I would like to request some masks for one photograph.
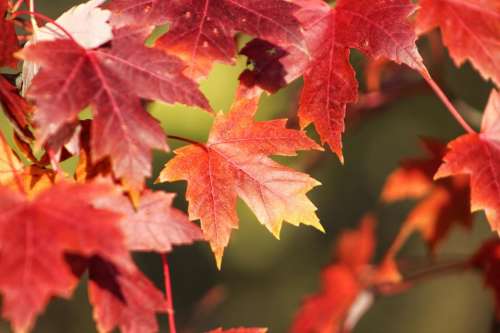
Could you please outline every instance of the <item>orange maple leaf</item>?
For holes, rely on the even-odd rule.
[[[159,181],[188,180],[186,197],[189,202],[189,215],[191,220],[200,219],[203,232],[210,244],[220,268],[224,248],[228,245],[232,229],[238,228],[238,219],[236,211],[236,202],[238,195],[251,208],[260,222],[264,225],[278,238],[283,220],[297,226],[301,223],[323,230],[315,213],[316,208],[305,194],[320,183],[308,175],[281,165],[269,158],[268,155],[294,156],[297,150],[322,149],[315,142],[308,138],[304,132],[285,128],[285,119],[260,122],[255,122],[253,118],[258,106],[260,91],[241,88],[228,116],[218,113],[206,144],[191,145],[175,150],[176,157],[169,161],[160,175]]]
[[[409,214],[403,224],[396,238],[388,252],[386,258],[393,258],[397,252],[412,233],[418,230],[433,253],[442,240],[446,238],[449,232],[454,225],[458,224],[469,228],[473,222],[470,212],[468,177],[460,175],[433,181],[433,177],[440,165],[446,150],[446,145],[430,139],[423,139],[422,143],[429,157],[424,158],[403,160],[399,168],[394,171],[388,178],[382,192],[382,200],[388,203],[406,199],[414,199],[421,200]]]

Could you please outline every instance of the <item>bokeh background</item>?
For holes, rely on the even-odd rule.
[[[336,156],[328,152],[318,159],[317,153],[302,153],[297,158],[282,160],[299,169],[306,169],[323,184],[310,192],[310,198],[318,207],[318,214],[326,230],[326,235],[310,228],[284,225],[279,242],[259,223],[243,203],[239,202],[240,229],[234,232],[230,244],[225,253],[222,270],[218,272],[207,243],[177,248],[170,256],[175,309],[179,332],[203,332],[216,327],[256,326],[269,327],[271,333],[286,332],[302,299],[318,289],[320,269],[331,261],[332,246],[342,230],[356,227],[360,218],[367,212],[374,212],[378,218],[376,262],[382,256],[414,202],[409,201],[390,205],[380,204],[379,195],[387,175],[398,166],[399,159],[421,155],[418,136],[430,136],[447,141],[463,133],[435,96],[425,90],[363,114],[354,125],[349,127],[344,138],[345,165],[341,165]],[[423,282],[404,294],[378,299],[362,319],[354,332],[359,333],[443,333],[489,332],[493,317],[493,294],[484,288],[480,276],[468,273],[451,275]],[[457,70],[446,54],[430,72],[439,73],[443,85],[469,121],[477,127],[491,87],[468,64]],[[96,332],[83,282],[71,301],[58,299],[51,303],[46,313],[39,318],[34,333],[65,333]],[[168,133],[198,140],[206,139],[212,120],[211,115],[198,109],[154,103],[148,108]],[[234,96],[238,77],[246,65],[246,59],[240,56],[235,66],[217,65],[202,87],[214,110],[228,110]],[[444,258],[462,258],[474,251],[484,239],[493,236],[483,216],[479,214],[472,230],[455,229],[437,253]],[[274,95],[263,97],[257,118],[264,119],[294,116],[301,84],[300,80]],[[416,265],[428,260],[423,242],[418,235],[414,235],[399,255]],[[138,255],[137,262],[158,286],[162,286],[161,259],[156,255]],[[79,1],[61,0],[37,0],[37,10],[54,18]],[[150,181],[152,188],[177,192],[176,206],[185,210],[187,205],[183,197],[186,183],[153,185]],[[172,157],[172,153],[156,153],[154,161],[156,175],[165,162]],[[358,77],[363,87],[363,56],[353,53],[352,61],[358,71]],[[426,60],[431,58],[427,40],[422,40],[419,45]],[[160,317],[161,331],[168,332],[166,317]],[[10,133],[5,118],[1,116],[2,131]],[[404,78],[419,81],[416,75],[407,71]],[[10,332],[7,323],[1,322],[0,332]],[[175,149],[180,143],[171,140],[171,147]]]

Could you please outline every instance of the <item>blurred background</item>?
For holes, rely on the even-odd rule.
[[[262,226],[243,203],[239,202],[240,229],[233,233],[230,244],[225,253],[222,270],[218,271],[207,243],[177,248],[170,255],[175,311],[179,332],[202,332],[218,327],[258,326],[269,327],[271,333],[286,332],[303,297],[318,290],[320,269],[331,261],[333,244],[343,229],[356,227],[360,218],[367,212],[374,212],[378,218],[376,262],[381,258],[414,203],[409,201],[385,206],[380,202],[379,195],[387,175],[398,166],[398,161],[407,157],[422,156],[418,140],[419,136],[435,137],[447,141],[464,133],[435,96],[428,89],[414,88],[422,80],[405,68],[389,66],[388,71],[397,76],[387,79],[389,89],[411,89],[405,96],[376,108],[358,109],[344,136],[344,165],[331,153],[302,153],[296,158],[280,160],[309,173],[323,184],[311,191],[309,196],[318,208],[318,214],[326,231],[326,235],[304,226],[298,228],[285,224],[279,242]],[[485,289],[479,275],[469,273],[445,276],[431,281],[423,282],[404,294],[378,299],[361,320],[354,333],[395,333],[488,332],[493,319],[493,294]],[[421,40],[419,47],[434,74],[468,120],[477,127],[491,87],[468,65],[456,70],[446,53],[436,62],[427,40]],[[51,333],[96,332],[83,282],[71,301],[58,299],[52,302],[36,324],[35,333]],[[210,115],[198,109],[154,103],[148,108],[168,133],[198,140],[206,140],[212,119]],[[246,59],[240,56],[235,66],[216,65],[213,72],[201,85],[214,110],[228,111],[235,93],[238,77],[246,65]],[[475,250],[484,239],[493,236],[482,214],[479,214],[471,231],[456,228],[437,254],[447,258],[463,258]],[[274,95],[263,97],[258,114],[259,119],[294,117],[302,81],[298,81]],[[162,270],[160,256],[136,255],[137,262],[158,286],[162,287]],[[37,10],[53,18],[81,1],[59,0],[37,0]],[[415,234],[402,250],[400,257],[420,263],[427,258],[424,242]],[[154,185],[154,189],[178,192],[176,205],[185,211],[186,203],[183,197],[186,186],[185,182]],[[364,88],[363,68],[366,62],[360,54],[353,53],[352,62],[357,70],[362,92]],[[172,157],[172,153],[155,153],[155,177],[165,162]],[[168,332],[166,318],[161,316],[161,332]],[[0,332],[10,332],[7,323],[1,322]],[[0,118],[2,129],[9,133],[5,118]],[[179,142],[170,141],[171,148],[179,147]]]

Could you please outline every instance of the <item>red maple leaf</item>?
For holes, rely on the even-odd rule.
[[[300,124],[303,128],[313,123],[321,138],[342,160],[342,151],[341,136],[345,128],[344,122],[346,105],[356,101],[358,88],[354,71],[349,62],[349,48],[357,48],[373,58],[386,58],[397,63],[402,63],[420,71],[425,67],[415,45],[416,36],[411,25],[407,21],[407,17],[417,8],[408,0],[344,0],[336,2],[335,8],[331,8],[321,0],[300,0],[301,9],[296,13],[304,31],[306,50],[299,45],[290,44],[283,48],[257,41],[252,42],[242,50],[254,65],[254,70],[244,72],[241,78],[246,85],[257,84],[272,91],[304,74],[304,86],[301,96],[299,111]]]
[[[467,59],[475,66],[485,79],[492,79],[500,87],[500,2],[496,0],[470,0],[466,1],[444,0],[421,0],[417,21],[417,32],[424,33],[437,27],[441,29],[443,41],[448,48],[451,56],[457,66],[461,66]]]
[[[0,217],[0,290],[3,295],[3,316],[11,321],[15,331],[28,331],[36,317],[46,306],[52,296],[69,297],[77,282],[65,260],[65,254],[69,252],[85,256],[99,255],[122,267],[130,267],[131,263],[118,223],[120,215],[110,211],[95,208],[92,203],[96,198],[116,195],[114,188],[100,184],[92,184],[82,185],[63,182],[55,185],[31,197],[4,187],[0,187],[0,209],[2,213]]]
[[[140,196],[138,208],[134,208],[127,198],[123,197],[119,198],[106,198],[99,202],[94,202],[97,207],[112,210],[122,213],[124,216],[120,223],[123,234],[124,233],[128,248],[132,251],[153,251],[161,253],[166,253],[171,251],[173,246],[191,244],[195,241],[204,239],[203,235],[199,227],[190,221],[185,213],[173,207],[172,204],[175,194],[162,192],[152,192],[146,189]]]
[[[136,187],[142,187],[144,178],[151,175],[151,149],[166,149],[165,136],[159,124],[144,111],[140,98],[160,100],[169,103],[176,102],[208,108],[208,103],[194,83],[181,74],[185,66],[177,58],[143,45],[145,36],[150,32],[146,29],[136,30],[126,28],[114,31],[114,37],[109,48],[105,46],[95,49],[86,50],[70,39],[36,43],[23,50],[21,54],[24,59],[41,65],[41,70],[34,79],[27,95],[36,101],[37,111],[34,116],[34,122],[38,129],[39,138],[42,143],[59,131],[64,125],[74,122],[83,108],[90,104],[94,115],[91,141],[94,163],[107,156],[111,156],[113,171],[117,177],[126,179],[128,183]]]
[[[259,221],[278,237],[284,220],[294,225],[304,223],[323,230],[315,214],[315,207],[306,196],[307,192],[319,183],[307,175],[281,165],[271,159],[266,155],[294,155],[297,150],[319,149],[319,146],[306,136],[304,132],[285,128],[286,120],[277,120],[262,122],[255,122],[253,116],[257,109],[260,93],[241,90],[228,115],[218,114],[210,134],[207,144],[191,145],[175,150],[176,156],[168,162],[160,175],[159,181],[188,180],[188,186],[186,196],[189,202],[189,215],[192,220],[200,219],[202,229],[213,250],[219,266],[221,262],[224,248],[228,245],[231,231],[239,226],[236,211],[236,200],[239,195],[256,214]]]
[[[17,176],[23,173],[24,166],[21,162],[16,154],[14,153],[1,132],[0,133],[0,186],[7,186],[13,183]]]
[[[11,20],[7,20],[5,19],[7,12],[9,8],[9,0],[0,0],[0,68],[5,66],[15,68],[17,64],[17,59],[14,58],[14,54],[19,48],[17,36],[15,30],[14,22]]]
[[[448,144],[449,150],[443,159],[444,161],[434,177],[437,179],[451,175],[464,174],[470,175],[471,199],[471,208],[472,212],[484,209],[491,227],[495,231],[500,232],[500,151],[498,143],[500,132],[500,95],[494,90],[491,94],[489,101],[483,116],[481,131],[479,134],[469,134],[463,135]]]
[[[0,75],[0,103],[2,106],[4,111],[16,128],[24,132],[28,131],[27,130],[28,122],[27,117],[31,110],[31,107],[24,98],[20,96],[18,90],[6,79]]]
[[[156,46],[180,57],[187,63],[189,67],[186,73],[191,77],[204,76],[209,72],[214,61],[233,63],[236,52],[236,47],[234,39],[236,32],[241,32],[267,40],[278,45],[284,45],[291,43],[300,44],[302,40],[299,23],[292,14],[299,8],[289,1],[281,0],[187,0],[175,1],[163,0],[149,1],[138,3],[134,0],[119,0],[112,3],[110,7],[118,16],[115,21],[124,21],[130,24],[154,24],[170,22],[169,32],[156,42]]]
[[[388,252],[388,256],[394,255],[414,231],[419,231],[433,253],[436,248],[447,236],[454,225],[460,225],[468,228],[472,227],[472,217],[470,211],[470,193],[467,176],[460,175],[434,181],[433,178],[441,163],[442,158],[446,151],[446,146],[439,142],[425,138],[422,142],[429,158],[402,160],[400,168],[396,169],[388,178],[382,192],[382,201],[391,202],[408,199],[416,199],[420,201],[407,217],[402,226],[391,248]]]
[[[346,232],[341,235],[336,250],[337,261],[325,268],[321,274],[321,291],[305,299],[295,318],[291,329],[292,333],[319,333],[340,332],[345,333],[350,331],[350,326],[356,324],[349,321],[349,311],[364,289],[369,286],[372,272],[369,265],[375,247],[374,230],[374,219],[370,216],[365,216],[358,230]]]
[[[124,269],[98,256],[93,256],[88,258],[73,255],[65,257],[71,265],[75,274],[79,276],[88,269],[89,284],[88,289],[89,298],[93,308],[94,316],[99,332],[111,332],[116,328],[120,328],[121,332],[128,333],[151,333],[158,332],[158,324],[156,318],[156,312],[166,312],[167,308],[163,295],[145,275],[136,268]]]

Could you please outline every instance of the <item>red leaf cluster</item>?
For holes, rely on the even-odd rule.
[[[248,84],[257,84],[270,91],[274,90],[304,74],[304,83],[299,108],[300,127],[304,128],[313,123],[323,143],[327,143],[334,152],[343,160],[341,136],[345,128],[344,121],[347,103],[356,102],[358,86],[354,71],[349,63],[349,48],[355,48],[374,58],[386,58],[396,62],[405,64],[417,70],[422,70],[424,66],[415,44],[416,36],[407,18],[416,8],[409,0],[381,0],[373,1],[347,0],[337,1],[334,9],[321,0],[300,0],[294,2],[302,6],[296,15],[302,26],[306,48],[299,44],[291,44],[284,48],[258,40],[249,43],[241,52],[249,57],[254,66],[253,72],[248,71],[243,74],[241,79]]]
[[[0,0],[0,68],[5,66],[15,68],[17,64],[17,60],[14,58],[14,54],[19,48],[18,41],[15,29],[14,22],[11,20],[7,20],[6,16],[9,9],[10,5],[8,0]]]
[[[157,121],[151,118],[143,109],[140,98],[160,100],[171,103],[178,102],[208,108],[207,102],[194,83],[181,74],[184,66],[178,59],[142,45],[150,30],[133,30],[125,28],[115,31],[111,47],[104,46],[100,48],[87,50],[71,40],[60,40],[36,43],[23,50],[21,54],[24,59],[39,64],[42,70],[34,79],[28,92],[28,97],[36,101],[37,111],[34,116],[34,121],[38,129],[39,140],[43,142],[56,135],[67,125],[77,121],[79,112],[88,105],[92,106],[93,114],[91,142],[94,163],[110,155],[114,172],[117,177],[126,179],[128,183],[137,188],[143,188],[144,178],[151,175],[151,149],[166,149],[165,136]]]
[[[470,192],[468,184],[468,177],[460,175],[433,181],[434,176],[441,164],[442,159],[446,151],[446,145],[430,139],[423,139],[422,143],[429,157],[425,158],[403,160],[399,168],[389,175],[382,193],[382,200],[389,203],[406,199],[414,199],[421,200],[409,214],[404,222],[390,251],[390,255],[394,255],[414,231],[418,231],[426,241],[431,251],[434,252],[439,244],[445,239],[455,224],[470,228],[472,224],[472,217],[470,211]]]
[[[376,268],[370,264],[375,247],[375,238],[374,234],[375,220],[371,215],[366,215],[357,230],[345,232],[341,235],[335,250],[335,261],[321,272],[321,291],[305,299],[295,318],[291,329],[292,333],[320,333],[339,332],[348,333],[362,314],[371,304],[373,297],[368,289],[372,284],[385,281],[391,282],[392,277],[388,268],[383,266]],[[354,303],[358,303],[358,308],[354,307]]]
[[[407,218],[381,266],[370,264],[375,247],[373,218],[366,217],[358,230],[343,234],[336,249],[336,260],[323,271],[321,291],[305,300],[291,329],[295,332],[348,332],[372,300],[371,288],[400,279],[392,258],[411,232],[419,230],[433,251],[456,224],[471,226],[471,211],[484,209],[492,228],[500,233],[500,96],[494,89],[485,112],[481,132],[474,134],[430,77],[415,45],[416,37],[439,26],[444,42],[457,66],[468,60],[484,77],[500,85],[500,3],[496,0],[420,0],[415,32],[410,17],[418,7],[412,0],[337,0],[332,6],[321,0],[111,0],[105,9],[96,8],[105,1],[97,0],[67,12],[63,20],[50,21],[41,30],[18,11],[23,1],[0,0],[0,67],[19,68],[15,54],[24,60],[22,97],[8,75],[0,75],[0,104],[15,129],[14,139],[20,151],[32,165],[25,166],[0,134],[0,288],[3,316],[11,321],[15,332],[27,332],[53,296],[69,298],[83,273],[88,271],[89,295],[99,331],[110,332],[117,328],[128,333],[157,332],[156,313],[170,311],[162,294],[132,262],[130,251],[170,252],[174,246],[208,239],[219,267],[233,230],[239,227],[236,201],[240,197],[269,231],[278,237],[284,221],[297,226],[302,223],[323,230],[307,193],[320,183],[306,174],[276,162],[271,156],[295,156],[299,150],[323,150],[302,131],[312,123],[322,141],[343,161],[342,140],[346,107],[358,99],[358,83],[350,59],[351,48],[360,51],[373,61],[391,61],[419,71],[469,133],[451,142],[447,152],[440,143],[425,141],[430,158],[407,160],[388,179],[382,197],[387,202],[411,198],[421,200]],[[160,174],[159,181],[186,180],[189,217],[172,206],[174,195],[144,189],[144,180],[152,175],[152,150],[168,150],[165,133],[145,109],[145,102],[180,103],[211,111],[208,101],[199,90],[199,81],[208,75],[215,62],[233,64],[238,52],[238,38],[242,33],[255,37],[239,52],[249,58],[249,67],[240,77],[241,85],[229,114],[217,113],[207,143],[194,142],[177,150]],[[262,88],[272,93],[301,76],[304,80],[298,111],[301,130],[286,128],[286,119],[255,121]],[[468,264],[482,270],[498,297],[498,241],[486,243]],[[80,157],[75,177],[64,174],[57,163],[72,156]],[[150,46],[145,45],[155,26],[168,24],[168,31]],[[211,333],[265,333],[263,328],[218,329]],[[84,14],[97,15],[98,28],[84,27]],[[90,106],[92,120],[82,121],[80,112]],[[64,25],[83,25],[81,33]],[[45,149],[40,159],[34,155],[37,148]],[[201,230],[189,220],[201,220]],[[19,52],[21,40],[29,40]],[[70,20],[80,10],[78,20]],[[29,14],[47,20],[42,14]],[[16,34],[24,28],[27,34]],[[84,44],[78,38],[89,38]]]

